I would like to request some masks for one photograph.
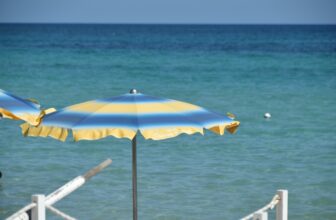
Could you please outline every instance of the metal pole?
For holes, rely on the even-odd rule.
[[[277,192],[278,196],[279,194],[280,200],[276,207],[276,220],[288,220],[288,191],[286,190],[278,190]]]
[[[135,136],[132,141],[132,174],[133,192],[133,220],[137,220],[138,215],[137,212],[137,161],[136,144],[136,136]]]
[[[45,220],[46,218],[45,201],[45,197],[44,195],[36,194],[37,195],[32,195],[32,202],[36,203],[36,205],[32,210],[32,219],[35,220]]]
[[[63,198],[71,193],[80,187],[88,181],[91,177],[99,172],[113,162],[112,161],[111,159],[108,159],[103,162],[97,166],[93,168],[83,175],[78,176],[64,185],[59,188],[47,196],[45,200],[47,206],[48,205],[52,205]]]

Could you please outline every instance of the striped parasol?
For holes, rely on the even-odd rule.
[[[55,109],[51,109],[47,111],[47,112],[40,109],[40,105],[38,104],[36,100],[30,99],[23,99],[12,94],[6,91],[0,89],[0,116],[4,118],[7,118],[17,120],[23,120],[27,122],[32,125],[38,125],[40,121],[40,118],[46,113],[52,111]]]
[[[201,107],[184,102],[168,99],[153,97],[138,93],[133,89],[130,93],[115,97],[95,100],[73,105],[45,116],[41,124],[36,127],[25,124],[21,125],[24,136],[40,136],[44,137],[49,136],[60,140],[65,141],[70,130],[75,141],[82,140],[95,140],[109,136],[113,136],[119,138],[127,138],[132,140],[133,166],[133,219],[137,219],[137,190],[136,177],[137,173],[136,162],[136,136],[138,132],[146,139],[160,140],[175,137],[182,133],[189,134],[199,133],[204,134],[204,129],[210,130],[218,134],[223,135],[225,130],[234,133],[239,125],[239,122],[234,120],[233,116],[228,117],[205,109]]]

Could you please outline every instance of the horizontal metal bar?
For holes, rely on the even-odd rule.
[[[24,213],[29,210],[35,207],[36,205],[36,203],[31,203],[27,205],[26,206],[19,210],[15,213],[7,218],[5,219],[8,220],[16,220],[14,219],[18,217],[23,213]]]
[[[273,209],[275,205],[279,202],[279,197],[280,199],[279,195],[275,195],[271,201],[270,203],[258,210],[240,219],[241,220],[247,220],[253,218],[253,215],[256,213],[261,213],[267,211],[269,209]]]

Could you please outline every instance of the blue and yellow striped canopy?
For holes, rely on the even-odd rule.
[[[89,140],[93,140],[103,138],[107,136],[113,136],[119,138],[126,138],[133,139],[138,131],[146,138],[156,140],[171,138],[183,133],[192,134],[197,132],[203,134],[205,128],[223,136],[225,129],[232,133],[238,128],[239,122],[229,117],[212,112],[198,106],[179,101],[148,96],[140,93],[134,94],[127,94],[115,97],[90,101],[70,106],[63,109],[44,116],[42,123],[36,127],[26,124],[22,125],[22,131],[24,135],[35,136],[49,136],[64,141],[68,135],[68,130],[71,130],[75,141],[84,139]]]
[[[40,105],[29,100],[23,99],[3,90],[0,89],[0,113],[2,117],[16,120],[23,120],[33,125],[37,125],[41,116]]]

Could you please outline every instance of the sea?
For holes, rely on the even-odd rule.
[[[287,189],[289,197],[289,220],[336,220],[336,26],[328,25],[166,25],[94,24],[0,24],[0,88],[21,97],[38,99],[43,108],[54,107],[58,109],[74,104],[95,99],[112,97],[127,93],[133,88],[144,94],[189,102],[223,114],[233,113],[241,123],[237,133],[219,136],[207,130],[204,135],[184,135],[160,141],[147,140],[138,137],[138,205],[139,219],[156,220],[232,220],[241,218],[269,203],[278,189]],[[51,138],[23,137],[19,125],[23,122],[3,119],[0,124],[0,219],[6,218],[30,202],[33,194],[49,194],[66,183],[108,158],[113,160],[112,164],[71,194],[55,204],[56,208],[78,219],[132,219],[132,153],[131,140],[111,137],[99,140],[74,142],[71,137],[64,143]],[[47,219],[60,219],[48,210]],[[268,119],[263,118],[265,113],[270,113],[272,117]],[[269,211],[270,219],[274,217],[274,209]]]

